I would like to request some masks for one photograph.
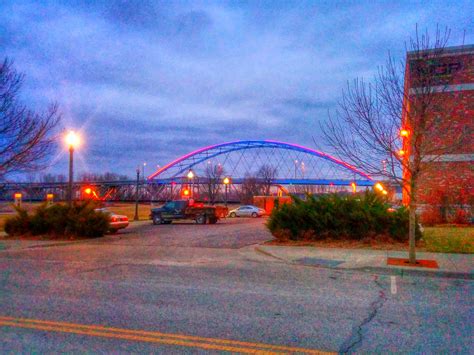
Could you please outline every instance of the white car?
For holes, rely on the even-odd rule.
[[[110,211],[105,208],[98,208],[94,210],[97,212],[103,213],[108,215],[109,217],[110,226],[109,233],[113,234],[117,232],[120,229],[126,228],[129,224],[129,221],[127,216],[123,215],[119,215],[114,213]]]
[[[244,205],[246,206],[241,206],[237,208],[230,211],[229,212],[228,216],[232,218],[235,217],[260,217],[266,214],[265,210],[252,205]]]

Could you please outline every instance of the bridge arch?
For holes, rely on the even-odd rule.
[[[167,180],[183,177],[190,170],[202,163],[230,153],[259,149],[282,150],[310,156],[324,161],[328,164],[338,167],[345,179],[337,179],[336,176],[328,178],[327,176],[323,179],[319,179],[315,176],[308,176],[304,179],[296,179],[296,175],[290,178],[284,176],[279,179],[278,183],[302,183],[309,182],[326,184],[335,183],[339,185],[346,185],[352,180],[357,180],[363,183],[361,185],[369,186],[373,184],[373,180],[369,175],[353,166],[330,155],[314,149],[295,144],[272,140],[242,140],[222,143],[201,148],[184,155],[170,162],[157,170],[148,177],[148,181]]]

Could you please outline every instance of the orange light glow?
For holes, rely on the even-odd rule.
[[[46,198],[47,196],[47,200],[52,200],[54,198],[54,194],[48,193],[50,194],[47,194]]]
[[[355,182],[352,182],[351,185],[353,194],[354,193],[356,192],[356,187],[357,187]]]
[[[91,188],[87,188],[83,191],[87,194],[90,195],[92,193],[92,189]]]
[[[227,185],[230,184],[230,179],[227,177],[226,176],[223,180],[223,183]]]
[[[404,156],[405,155],[405,151],[402,149],[400,149],[398,153],[400,156]]]
[[[378,190],[380,191],[384,191],[384,188],[382,184],[380,183],[376,183],[374,187]]]
[[[15,193],[14,196],[15,199],[21,199],[22,198],[22,194],[20,193]]]
[[[190,193],[188,189],[184,189],[186,190],[183,190],[183,195],[185,196],[189,196]]]
[[[400,132],[400,136],[403,137],[408,137],[409,135],[409,131],[405,129],[402,129]]]
[[[389,193],[385,190],[383,190],[382,193],[383,195],[387,195]]]

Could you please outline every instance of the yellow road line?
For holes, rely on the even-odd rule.
[[[13,327],[17,327],[70,333],[130,340],[150,342],[174,345],[193,347],[214,350],[220,350],[232,352],[251,353],[272,353],[269,351],[286,352],[292,352],[308,354],[327,354],[329,353],[311,349],[282,346],[260,343],[256,343],[222,339],[200,337],[177,334],[164,333],[151,331],[146,331],[91,325],[87,325],[63,322],[50,321],[22,318],[17,318],[0,316],[0,325]]]
[[[261,354],[265,352],[254,349],[239,347],[224,346],[202,343],[196,343],[184,341],[168,339],[163,339],[151,337],[104,332],[89,330],[84,330],[51,326],[43,326],[32,324],[13,322],[0,321],[0,325],[32,329],[39,330],[61,332],[91,336],[113,338],[124,340],[128,340],[137,341],[157,343],[169,345],[174,345],[205,349],[208,350],[217,350],[242,353],[255,354]]]

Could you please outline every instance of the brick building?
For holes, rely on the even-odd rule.
[[[405,104],[404,124],[408,131],[418,128],[408,126],[407,114],[416,117],[417,97],[424,95],[431,95],[432,99],[429,106],[424,149],[426,155],[422,161],[422,168],[417,195],[420,205],[437,205],[441,203],[462,204],[472,204],[474,195],[474,44],[457,47],[447,47],[441,52],[427,51],[420,53],[409,52],[407,56],[405,76],[405,94],[410,95],[410,104]],[[413,135],[408,135],[403,141],[403,149],[408,159],[413,144],[410,140]],[[403,199],[406,204],[409,200],[408,195],[405,191]],[[405,169],[404,176],[409,173]],[[434,75],[423,75],[427,73]]]

